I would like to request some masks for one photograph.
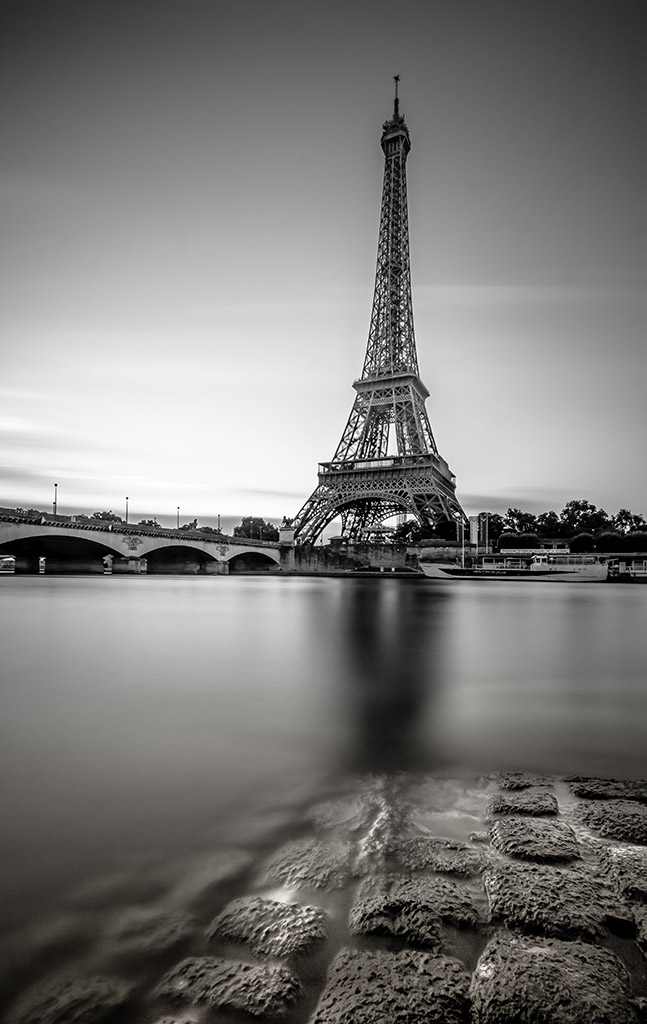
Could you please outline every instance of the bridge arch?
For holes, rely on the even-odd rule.
[[[148,575],[162,574],[209,575],[221,573],[225,568],[224,563],[213,554],[189,543],[183,543],[174,542],[160,544],[147,550],[145,556]]]
[[[219,535],[213,536],[202,531],[172,531],[111,522],[87,520],[78,521],[71,517],[56,517],[43,513],[38,516],[20,510],[0,509],[0,552],[21,555],[16,571],[37,572],[39,559],[48,559],[46,571],[81,573],[104,571],[104,562],[112,572],[154,573],[225,574],[230,572],[275,572],[280,570],[282,554],[279,544]]]
[[[103,534],[100,540],[93,537],[80,537],[44,531],[37,533],[33,533],[8,540],[3,540],[1,553],[15,557],[15,572],[19,574],[43,572],[59,574],[101,574],[116,556],[122,554],[115,545],[107,544]]]
[[[228,559],[229,573],[231,575],[247,573],[272,572],[279,572],[281,569],[278,559],[271,553],[267,553],[259,551],[244,551],[235,554]]]

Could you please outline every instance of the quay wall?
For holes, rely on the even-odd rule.
[[[414,549],[409,549],[404,545],[393,545],[349,544],[342,547],[333,545],[327,546],[304,545],[291,549],[283,555],[281,565],[285,572],[316,574],[331,574],[357,571],[363,568],[374,569],[403,569],[418,570],[418,559]]]

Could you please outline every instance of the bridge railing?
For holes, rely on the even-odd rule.
[[[0,521],[57,527],[78,529],[86,531],[119,533],[168,539],[187,539],[210,543],[226,543],[233,546],[249,546],[276,547],[279,542],[264,539],[248,538],[208,532],[197,529],[169,529],[162,527],[147,526],[107,520],[78,519],[74,516],[69,516],[37,511],[32,512],[16,509],[0,508]]]

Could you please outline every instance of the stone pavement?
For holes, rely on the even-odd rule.
[[[10,1024],[240,1024],[253,1021],[304,1024],[638,1024],[647,1020],[647,782],[546,777],[511,771],[468,779],[426,775],[381,776],[349,781],[323,801],[304,808],[289,829],[277,830],[277,845],[256,857],[250,850],[226,849],[170,887],[154,907],[127,907],[105,928],[86,974],[53,974],[18,1000]]]

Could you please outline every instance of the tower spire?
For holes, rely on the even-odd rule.
[[[455,493],[455,479],[446,461],[439,454],[424,404],[429,394],[419,375],[413,318],[407,205],[406,162],[411,146],[408,128],[399,112],[398,85],[400,75],[395,76],[394,116],[384,123],[381,144],[384,155],[384,172],[374,292],[367,347],[361,377],[352,384],[357,394],[332,462],[319,464],[319,485],[292,522],[297,541],[314,541],[329,522],[340,516],[343,534],[351,540],[367,540],[386,520],[403,513],[411,515],[428,527],[440,520],[467,521]]]

